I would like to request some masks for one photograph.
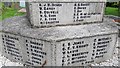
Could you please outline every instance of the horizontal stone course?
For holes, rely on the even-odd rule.
[[[104,23],[97,24],[81,25],[65,26],[66,27],[62,26],[58,27],[42,28],[30,28],[30,26],[26,23],[29,23],[26,17],[24,16],[20,17],[14,17],[10,19],[8,19],[2,22],[3,24],[2,23],[3,27],[3,31],[5,32],[9,32],[15,34],[17,34],[28,37],[32,37],[40,39],[49,40],[59,40],[66,39],[79,38],[92,36],[96,35],[107,34],[117,33],[118,30],[117,29],[114,24],[114,28],[111,23],[107,23],[107,24],[103,22]],[[15,19],[19,18],[18,19],[18,20]],[[107,22],[106,19],[105,22]],[[94,26],[94,30],[93,28]],[[11,25],[8,25],[9,24]],[[109,26],[106,26],[107,25]]]

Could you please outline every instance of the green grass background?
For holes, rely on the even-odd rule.
[[[7,7],[3,10],[2,11],[2,6],[3,6],[1,2],[0,4],[0,9],[1,7],[0,12],[0,21],[5,19],[8,18],[15,16],[20,16],[25,14],[26,13],[19,12],[18,13],[19,9],[16,9]]]
[[[106,15],[112,15],[119,16],[120,18],[120,12],[118,12],[118,8],[108,7],[106,7],[105,12]]]
[[[5,12],[2,12],[2,19],[5,19],[10,17],[23,15],[26,13],[21,13],[17,11],[19,10],[12,8],[7,8],[3,11]]]

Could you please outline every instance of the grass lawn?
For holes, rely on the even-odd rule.
[[[8,18],[15,16],[20,16],[26,14],[24,13],[18,12],[18,9],[17,9],[6,7],[3,11],[2,6],[3,8],[3,3],[0,2],[0,21],[5,19]]]
[[[0,16],[1,20],[3,20],[10,17],[23,15],[26,13],[21,13],[17,11],[19,10],[12,8],[6,8],[3,12],[2,10],[2,15]]]
[[[120,11],[118,14],[118,8],[108,7],[106,7],[105,14],[107,15],[111,15],[120,16]]]

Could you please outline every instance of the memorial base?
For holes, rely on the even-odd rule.
[[[110,24],[105,23],[106,21],[100,24],[79,25],[68,26],[64,26],[47,28],[38,28],[34,29],[30,27],[27,23],[29,23],[26,17],[22,16],[20,17],[15,17],[3,21],[2,40],[3,43],[2,48],[3,49],[2,52],[4,56],[13,61],[19,62],[27,65],[34,66],[78,66],[89,65],[92,63],[98,63],[111,58],[113,54],[114,49],[116,44],[118,33],[118,29]]]

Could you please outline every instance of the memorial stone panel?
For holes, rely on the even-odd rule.
[[[57,56],[56,54],[57,58],[56,56],[57,60],[56,61],[57,65],[64,66],[70,66],[85,65],[89,65],[89,64],[97,62],[97,63],[101,61],[107,60],[107,59],[112,57],[114,46],[112,45],[116,44],[113,42],[116,40],[115,35],[102,35],[104,36],[99,36],[86,38],[78,39],[70,40],[62,41],[56,44],[59,44],[55,47],[58,49],[56,49],[57,51],[56,52]]]
[[[104,9],[105,5],[104,4],[106,3],[102,2],[34,2],[36,3],[32,2],[30,3],[28,4],[30,5],[28,5],[30,13],[29,12],[30,20],[32,25],[38,27],[50,26],[63,25],[78,24],[82,24],[94,22],[102,22],[103,20]]]
[[[23,57],[21,53],[22,53],[21,50],[20,44],[21,46],[20,41],[20,36],[17,36],[13,34],[3,33],[2,36],[2,44],[3,42],[2,47],[2,51],[3,55],[10,59],[12,61],[13,61],[17,62],[15,61],[19,62],[23,62]]]

